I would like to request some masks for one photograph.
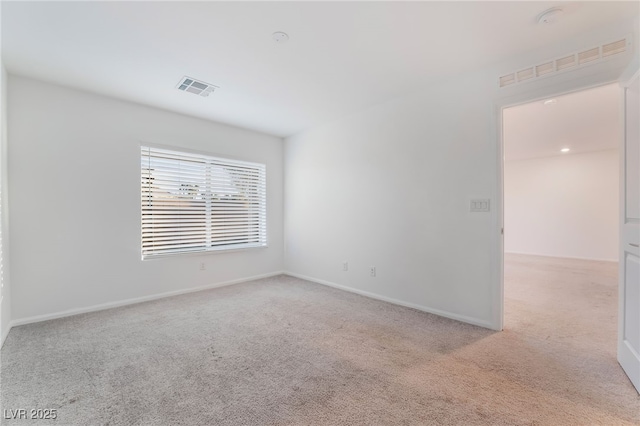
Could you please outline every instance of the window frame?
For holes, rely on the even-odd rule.
[[[140,179],[140,248],[141,260],[147,261],[166,257],[204,255],[222,253],[228,253],[247,250],[268,248],[268,241],[267,186],[267,165],[263,163],[241,159],[228,155],[222,156],[213,153],[176,146],[164,145],[152,143],[140,142],[139,147],[140,162],[139,167]],[[144,205],[145,201],[143,175],[144,148],[169,151],[179,155],[207,158],[207,160],[232,167],[237,166],[247,166],[262,170],[262,187],[263,195],[261,203],[262,213],[259,220],[261,229],[260,234],[264,236],[262,241],[254,244],[247,243],[241,244],[229,244],[209,245],[202,249],[183,250],[177,249],[168,252],[156,253],[145,253],[144,221]],[[210,229],[212,225],[209,219],[205,224],[206,229]],[[206,217],[211,218],[211,210],[207,207]],[[205,243],[210,240],[210,236],[205,236]]]

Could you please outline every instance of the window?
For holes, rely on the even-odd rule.
[[[219,158],[195,153],[178,151],[148,146],[141,146],[142,258],[171,254],[224,250],[266,246],[266,165]]]

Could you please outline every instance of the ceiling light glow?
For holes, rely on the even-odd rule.
[[[562,153],[566,153],[570,151],[570,148],[563,148],[560,150]]]

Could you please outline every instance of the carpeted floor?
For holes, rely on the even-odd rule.
[[[640,424],[640,399],[615,361],[616,327],[616,264],[508,255],[506,271],[506,330],[499,333],[284,276],[99,312],[13,328],[1,352],[2,409],[57,409],[57,421],[3,420],[3,424],[110,425],[627,425]]]

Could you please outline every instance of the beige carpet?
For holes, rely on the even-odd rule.
[[[640,399],[615,361],[616,295],[616,265],[509,255],[507,264],[506,331],[498,333],[284,276],[95,313],[13,328],[1,353],[2,410],[41,408],[57,409],[57,421],[4,420],[2,424],[113,425],[609,425],[640,424]]]

